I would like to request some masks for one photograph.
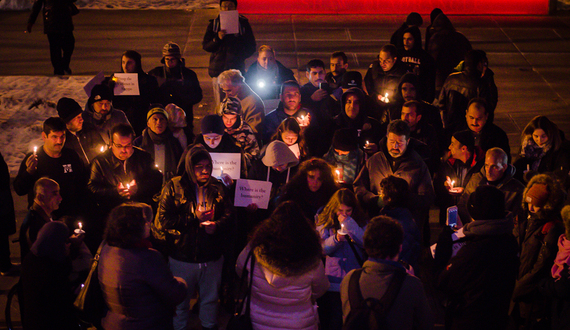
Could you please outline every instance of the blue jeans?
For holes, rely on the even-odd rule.
[[[205,263],[188,263],[169,258],[169,264],[173,275],[184,279],[188,286],[188,292],[186,299],[176,307],[176,314],[173,320],[175,330],[186,330],[188,326],[190,301],[196,289],[198,289],[200,306],[199,315],[203,327],[210,328],[217,326],[218,312],[219,312],[218,299],[221,281],[224,258],[222,257],[217,260]]]

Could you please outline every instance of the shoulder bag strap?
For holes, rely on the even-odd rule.
[[[383,315],[387,314],[394,302],[399,293],[406,275],[406,272],[402,270],[399,270],[394,273],[393,278],[389,285],[387,290],[380,300],[378,305],[379,309],[378,312]]]
[[[363,270],[362,268],[354,271],[350,278],[348,291],[349,297],[349,303],[351,307],[351,310],[354,310],[360,306],[363,302],[363,297],[360,288],[359,281]]]

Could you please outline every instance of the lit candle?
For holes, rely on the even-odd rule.
[[[130,189],[130,184],[126,183],[128,184],[126,184],[127,190]]]
[[[37,146],[34,146],[33,149],[33,154],[36,155],[37,153]]]
[[[454,186],[455,181],[451,181],[451,188],[455,187]]]
[[[78,227],[80,227],[76,229],[75,228],[74,233],[79,235],[80,234],[86,233],[84,232],[86,231],[82,230],[82,222],[78,222]]]
[[[220,171],[221,171],[220,175],[223,175],[224,174],[223,169],[224,168],[220,166]]]
[[[105,151],[105,147],[103,146],[101,146],[100,151],[101,153]]]
[[[301,115],[301,120],[304,121],[304,115]]]
[[[389,103],[388,93],[386,93],[385,96],[385,103]]]
[[[340,182],[341,180],[340,174],[340,170],[338,168],[336,171],[337,178],[337,182]]]

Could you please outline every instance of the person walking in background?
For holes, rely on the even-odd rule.
[[[74,4],[75,0],[36,0],[33,5],[31,14],[30,14],[25,32],[30,33],[38,15],[41,9],[44,25],[44,33],[48,38],[50,49],[50,57],[52,65],[54,69],[54,75],[73,74],[69,66],[75,43],[75,39],[73,33],[74,28],[72,20],[72,16],[80,12]]]

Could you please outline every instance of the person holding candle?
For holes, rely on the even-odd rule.
[[[281,87],[280,100],[278,107],[266,115],[265,122],[265,131],[263,135],[263,141],[268,144],[271,140],[271,137],[275,134],[280,124],[286,119],[292,117],[296,119],[303,130],[307,129],[307,127],[316,123],[316,119],[312,111],[302,106],[301,101],[300,85],[294,80],[290,80],[283,83]]]
[[[133,143],[136,147],[140,147],[151,155],[157,167],[162,173],[165,183],[171,178],[176,175],[177,166],[182,154],[183,150],[178,139],[174,137],[168,126],[169,115],[162,106],[157,104],[150,109],[147,114],[147,128],[144,129],[142,135],[136,138]]]
[[[342,326],[342,308],[340,294],[340,284],[345,275],[353,269],[360,268],[365,257],[363,238],[364,232],[367,222],[367,218],[358,201],[355,194],[349,189],[344,188],[339,190],[334,194],[316,219],[316,228],[320,235],[323,252],[326,256],[325,263],[325,272],[331,284],[327,293],[317,301],[319,306],[319,316],[322,329],[339,330]]]
[[[295,154],[297,158],[301,161],[305,160],[308,156],[309,152],[305,139],[304,134],[302,134],[302,129],[297,120],[293,116],[288,118],[284,119],[278,127],[276,132],[271,138],[271,142],[276,140],[284,142]]]
[[[109,310],[101,322],[104,329],[138,330],[143,329],[171,330],[174,307],[186,298],[187,290],[186,282],[181,277],[174,277],[162,255],[152,247],[148,240],[150,236],[153,217],[152,209],[149,205],[141,203],[127,203],[120,205],[113,209],[110,215],[105,232],[105,241],[101,250],[98,268],[98,277],[102,292]]]
[[[305,216],[310,219],[313,219],[318,210],[324,206],[338,188],[335,182],[332,171],[331,166],[323,160],[319,158],[312,158],[301,163],[297,172],[289,182],[285,186],[282,192],[278,198],[278,203],[290,200],[294,201],[299,204]]]
[[[348,128],[352,128],[358,130],[358,139],[359,145],[367,154],[371,155],[378,150],[378,143],[386,133],[386,125],[382,125],[380,122],[373,118],[368,116],[368,112],[365,94],[361,89],[354,87],[348,89],[342,94],[341,103],[341,110],[340,114],[333,118],[335,129]]]
[[[445,226],[446,220],[447,208],[457,204],[462,193],[472,176],[479,172],[482,168],[484,164],[483,156],[480,150],[475,147],[475,142],[473,136],[469,130],[464,130],[453,134],[449,148],[449,152],[442,158],[440,167],[434,178],[434,188],[437,196],[436,203],[440,207],[439,223]]]
[[[365,158],[364,153],[358,146],[357,130],[352,128],[343,128],[335,131],[329,151],[322,158],[335,168],[336,179],[339,184],[352,186],[354,181],[364,164]]]
[[[224,261],[222,254],[231,239],[230,233],[235,232],[235,224],[233,218],[233,208],[224,185],[212,175],[212,159],[204,147],[198,144],[192,147],[185,156],[185,173],[181,176],[176,176],[168,182],[162,191],[153,228],[153,235],[165,244],[164,252],[168,255],[171,272],[176,276],[182,277],[188,284],[187,298],[177,306],[174,321],[174,329],[187,329],[190,309],[190,301],[195,291],[199,290],[200,300],[200,318],[203,329],[213,329],[217,327],[218,317],[218,301]]]
[[[84,165],[77,153],[71,149],[64,147],[66,139],[66,125],[60,117],[50,117],[44,121],[41,137],[44,142],[43,146],[38,147],[35,153],[30,152],[24,158],[21,164],[17,175],[13,183],[14,189],[19,196],[28,195],[28,207],[31,207],[34,201],[34,184],[40,177],[48,177],[54,180],[59,184],[63,200],[59,208],[55,211],[53,217],[57,219],[65,215],[76,216],[82,213],[85,200],[86,186],[88,175]]]

